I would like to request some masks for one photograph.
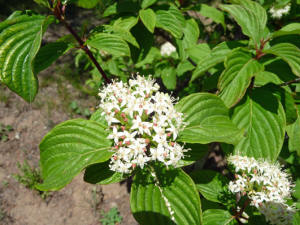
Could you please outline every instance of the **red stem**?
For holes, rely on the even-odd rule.
[[[64,25],[67,29],[74,37],[78,43],[81,49],[85,51],[85,52],[89,57],[100,73],[104,79],[105,81],[105,83],[111,83],[111,80],[109,79],[104,71],[93,55],[93,54],[85,44],[85,43],[78,35],[70,25],[70,24],[67,23],[64,16],[65,6],[61,6],[61,4],[59,0],[58,2],[54,9],[53,8],[53,13],[60,22],[64,24]]]

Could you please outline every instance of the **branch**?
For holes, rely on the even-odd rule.
[[[296,79],[282,83],[282,84],[279,85],[281,86],[285,86],[289,85],[293,83],[300,83],[300,78],[296,78]]]
[[[71,33],[78,43],[81,49],[85,51],[85,52],[89,57],[100,73],[104,79],[106,84],[109,83],[111,83],[111,81],[106,74],[100,65],[97,61],[93,54],[85,44],[85,43],[78,35],[73,29],[70,24],[68,24],[66,20],[64,15],[65,13],[65,7],[64,5],[62,6],[60,1],[58,1],[58,2],[54,9],[52,9],[53,13],[60,22],[64,24],[64,25],[70,33]]]

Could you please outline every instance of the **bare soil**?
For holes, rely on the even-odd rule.
[[[44,200],[37,191],[27,189],[21,184],[17,182],[13,175],[20,172],[17,166],[18,162],[22,163],[26,159],[32,167],[38,168],[39,164],[39,144],[45,134],[55,125],[70,118],[71,115],[68,106],[70,102],[76,100],[81,106],[93,109],[97,103],[95,97],[83,95],[82,92],[74,88],[69,82],[58,77],[64,76],[53,66],[41,74],[39,78],[42,85],[35,101],[31,104],[26,103],[19,97],[4,87],[0,85],[0,123],[6,125],[10,125],[14,128],[8,135],[8,141],[4,142],[0,142],[0,225],[100,225],[101,211],[107,212],[110,208],[114,207],[118,208],[123,219],[121,224],[128,225],[137,225],[130,211],[129,200],[126,184],[113,184],[105,186],[88,184],[83,181],[81,174],[62,190],[52,193]],[[58,83],[56,79],[60,79]]]

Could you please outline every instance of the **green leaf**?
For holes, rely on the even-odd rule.
[[[192,75],[191,82],[193,81],[202,75],[206,71],[220,63],[222,63],[225,59],[228,54],[232,51],[232,48],[235,48],[241,46],[241,44],[237,42],[222,42],[212,49],[210,53],[207,56],[203,57],[198,61],[197,66],[195,70]]]
[[[114,33],[120,37],[124,40],[136,47],[138,48],[140,47],[134,36],[127,30],[119,27],[115,27],[114,29]]]
[[[239,1],[235,1],[240,3],[238,6],[237,4],[231,5],[222,5],[220,6],[223,10],[228,12],[233,16],[237,23],[241,26],[243,33],[253,39],[254,42],[258,45],[260,44],[260,40],[262,40],[264,35],[264,32],[267,20],[267,15],[265,10],[260,4],[250,0],[241,0]]]
[[[236,154],[244,155],[249,157],[253,157],[257,159],[262,158],[272,161],[276,160],[280,152],[284,140],[286,123],[284,110],[279,100],[269,91],[262,88],[257,88],[246,94],[243,100],[233,109],[232,116],[232,120],[239,128],[244,130],[244,136],[235,147],[234,152]]]
[[[184,121],[188,123],[183,131],[179,135],[179,141],[190,143],[195,143],[206,144],[212,142],[223,142],[232,144],[236,143],[239,139],[241,135],[240,131],[230,120],[228,114],[228,109],[220,98],[213,94],[205,93],[196,93],[182,98],[176,106],[177,111],[184,113]]]
[[[190,150],[184,153],[184,158],[181,159],[178,163],[178,167],[181,167],[193,164],[196,161],[200,160],[206,155],[209,150],[210,149],[208,144],[204,145],[200,144],[186,144],[185,147],[186,149],[190,149]]]
[[[35,74],[37,74],[47,68],[61,56],[67,53],[72,47],[69,43],[61,41],[56,41],[58,42],[54,42],[47,44],[40,49],[34,61],[34,70]]]
[[[289,144],[289,149],[292,153],[292,151],[296,151],[300,157],[300,114],[299,116],[300,106],[298,109],[298,117],[296,121],[292,124],[288,126],[287,127],[287,133],[289,137],[288,146]],[[300,188],[300,183],[299,186]],[[299,198],[300,200],[300,195]]]
[[[107,138],[108,134],[105,126],[95,121],[79,119],[65,121],[54,128],[45,136],[40,145],[40,160],[42,171],[42,175],[44,183],[37,185],[37,188],[44,191],[49,190],[56,190],[60,189],[70,182],[73,178],[89,165],[106,161],[110,158],[113,153],[111,150],[111,141]]]
[[[283,27],[279,30],[273,33],[272,36],[273,38],[285,35],[298,34],[300,35],[300,23],[292,23],[290,24],[289,24]]]
[[[84,176],[84,181],[93,184],[100,184],[104,185],[108,184],[121,182],[121,181],[125,179],[124,174],[122,173],[115,172],[111,170],[110,171],[109,164],[110,163],[108,160],[107,162],[99,163],[88,166],[85,171]]]
[[[128,45],[120,36],[112,34],[102,33],[98,33],[90,38],[87,42],[88,45],[95,48],[99,50],[103,50],[113,55],[118,56],[129,56],[130,54],[130,50]]]
[[[194,19],[188,19],[190,20],[186,20],[186,22],[184,30],[184,36],[183,41],[185,49],[186,48],[188,48],[197,44],[200,33],[199,27],[197,23]]]
[[[128,0],[124,0],[122,1],[118,1],[113,3],[106,8],[102,15],[102,17],[105,17],[110,16],[115,14],[128,13],[133,13],[135,14],[139,9],[139,5],[137,1]]]
[[[152,5],[158,1],[156,0],[143,0],[141,4],[141,7],[144,9]]]
[[[277,56],[283,60],[287,63],[288,63],[292,70],[294,74],[300,77],[300,49],[296,46],[292,44],[288,43],[282,43],[274,45],[270,48],[263,51],[265,53],[272,54]]]
[[[95,121],[102,124],[104,126],[108,126],[107,122],[104,116],[101,115],[103,111],[100,107],[99,109],[98,109],[91,115],[90,120]]]
[[[170,170],[156,171],[156,176],[159,183],[159,188],[156,184],[149,172],[144,173],[140,172],[134,178],[131,190],[130,202],[133,215],[139,224],[148,225],[172,225],[179,224],[181,225],[202,224],[200,199],[195,186],[191,178],[180,169],[168,169]],[[174,213],[174,221],[173,221],[165,201],[168,201],[171,209]]]
[[[176,43],[178,47],[178,49],[179,55],[182,60],[186,59],[188,56],[188,49],[192,50],[196,48],[203,47],[203,45],[206,45],[208,49],[208,52],[210,52],[210,49],[207,44],[201,44],[197,45],[198,40],[200,33],[199,28],[197,22],[193,19],[189,19],[188,21],[187,19],[183,30],[184,36],[182,40],[180,40],[176,39]],[[201,52],[200,55],[202,55]],[[197,56],[200,57],[202,56]]]
[[[204,225],[227,225],[233,223],[234,219],[234,218],[228,211],[220,209],[209,209],[205,211],[204,210],[203,217]]]
[[[293,221],[293,225],[300,225],[300,213],[298,210],[294,215]]]
[[[176,87],[177,80],[176,76],[176,72],[175,68],[171,67],[166,67],[168,68],[165,68],[162,72],[161,76],[163,83],[168,90],[174,90]]]
[[[200,14],[213,20],[214,22],[219,23],[223,26],[224,29],[226,29],[226,26],[223,12],[222,12],[217,9],[206,4],[199,4],[196,9]]]
[[[210,170],[199,170],[191,173],[190,175],[196,185],[196,187],[203,196],[208,200],[221,203],[224,192],[224,188],[229,182],[224,175],[223,175],[218,172]]]
[[[113,25],[113,29],[118,28],[120,28],[128,31],[137,24],[138,20],[138,17],[130,16],[125,16],[121,17],[115,21]]]
[[[182,31],[183,29],[180,22],[172,12],[164,10],[159,10],[155,12],[156,14],[156,27],[161,28],[171,33],[175,38],[179,39],[182,37],[183,33]]]
[[[13,91],[29,102],[33,101],[38,91],[38,81],[33,71],[33,61],[40,47],[43,31],[43,26],[45,21],[45,17],[40,15],[28,15],[19,13],[21,14],[15,16],[0,23],[0,82],[5,84]]]
[[[275,74],[271,72],[267,71],[261,71],[255,75],[255,86],[263,86],[269,83],[273,83],[278,85],[284,82]]]
[[[291,90],[288,88],[284,88],[277,85],[271,84],[266,85],[266,89],[267,88],[275,95],[276,95],[281,102],[282,105],[285,111],[286,117],[286,121],[287,125],[290,124],[294,123],[297,119],[298,117],[297,110],[294,99],[292,95]]]
[[[99,0],[76,0],[77,7],[78,6],[83,8],[90,9],[94,8],[99,4]]]
[[[139,15],[143,23],[150,32],[153,33],[155,28],[156,22],[156,15],[153,10],[149,8],[150,9],[143,9],[139,11]]]
[[[195,67],[187,60],[185,60],[181,62],[177,65],[176,71],[178,76],[182,76],[185,72],[193,70]]]
[[[294,193],[293,191],[293,196],[298,199],[300,200],[300,179],[297,179],[295,189]]]
[[[186,51],[188,55],[191,59],[197,63],[197,62],[201,62],[203,58],[210,58],[210,57],[212,53],[210,48],[208,44],[206,43],[199,43],[201,44],[194,45],[189,48],[186,49]]]
[[[227,107],[231,107],[238,103],[242,98],[251,82],[251,78],[255,76],[259,72],[265,68],[260,64],[259,64],[257,60],[253,59],[250,54],[244,51],[237,49],[230,54],[226,59],[224,65],[225,63],[225,69],[219,78],[218,87],[220,91],[220,96],[224,102]]]
[[[33,1],[37,3],[37,4],[45,6],[45,7],[50,8],[49,1],[47,0],[35,0]]]
[[[140,22],[134,27],[133,28],[131,32],[136,39],[140,47],[139,49],[134,47],[131,47],[131,59],[132,59],[134,63],[140,62],[146,58],[149,53],[150,55],[150,51],[154,44],[154,35],[148,31],[148,29]]]

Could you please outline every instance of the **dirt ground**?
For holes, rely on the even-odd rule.
[[[95,97],[84,95],[63,79],[58,82],[52,76],[57,77],[61,76],[59,71],[53,66],[39,75],[41,87],[36,99],[33,104],[29,104],[3,86],[0,86],[0,124],[11,125],[13,130],[8,133],[8,141],[4,142],[0,142],[0,225],[100,225],[101,211],[107,212],[111,207],[117,207],[123,219],[121,224],[128,225],[137,225],[130,211],[129,200],[126,184],[113,184],[105,186],[88,184],[83,181],[83,174],[79,175],[68,185],[63,189],[59,191],[51,193],[46,199],[42,199],[37,191],[27,189],[14,178],[13,174],[20,173],[16,163],[22,163],[26,159],[32,167],[38,168],[39,162],[39,150],[38,146],[43,137],[54,125],[66,120],[77,115],[70,114],[68,106],[70,102],[75,100],[84,107],[91,108],[95,107],[97,103]]]

